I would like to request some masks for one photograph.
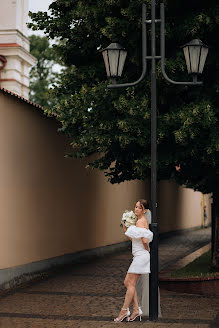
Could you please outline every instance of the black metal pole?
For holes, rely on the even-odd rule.
[[[155,29],[155,0],[151,0],[151,16],[152,20],[151,25],[151,58],[152,56],[151,65],[151,190],[152,212],[152,220],[151,229],[154,235],[153,241],[151,245],[151,270],[150,279],[149,314],[150,320],[158,320],[158,236],[157,213],[157,112],[156,89],[156,52]]]

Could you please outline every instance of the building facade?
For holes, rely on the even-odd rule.
[[[29,69],[36,63],[36,59],[29,52],[29,45],[27,25],[26,24],[28,20],[28,0],[8,0],[6,1],[1,1],[0,12],[0,87],[7,89],[27,99],[29,98]]]

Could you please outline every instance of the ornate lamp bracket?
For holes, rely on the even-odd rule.
[[[157,59],[161,59],[161,70],[164,78],[169,82],[173,84],[180,85],[200,85],[204,82],[200,81],[197,81],[197,75],[193,75],[193,81],[175,81],[168,77],[165,68],[165,18],[164,5],[162,2],[160,5],[160,19],[156,19],[153,14],[151,20],[146,20],[146,4],[142,4],[142,71],[141,75],[137,81],[130,83],[120,83],[122,84],[114,83],[106,86],[111,89],[115,88],[130,87],[134,86],[141,82],[144,78],[146,74],[147,70],[147,60],[155,61]],[[155,48],[153,52],[152,50],[152,55],[150,56],[147,55],[147,24],[152,25],[152,30],[156,23],[160,23],[160,45],[161,53],[158,57],[155,53]],[[155,38],[155,27],[154,29],[154,33],[152,33],[152,44],[155,44],[154,40]]]

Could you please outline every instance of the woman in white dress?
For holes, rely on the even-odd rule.
[[[141,321],[142,310],[139,306],[137,294],[136,289],[136,283],[139,278],[142,274],[150,273],[150,253],[149,244],[153,238],[153,233],[149,230],[147,221],[145,217],[147,202],[146,200],[141,199],[136,203],[134,211],[138,218],[136,225],[132,225],[127,229],[123,224],[123,228],[125,231],[125,235],[132,239],[132,248],[133,260],[128,270],[127,274],[125,278],[124,283],[127,289],[124,302],[121,310],[118,316],[114,321],[117,322],[122,322],[126,317],[128,321],[133,321],[138,317]],[[133,301],[133,311],[130,317],[130,312],[129,307]]]

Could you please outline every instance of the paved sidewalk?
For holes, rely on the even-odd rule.
[[[122,304],[125,292],[123,281],[132,257],[130,250],[109,256],[109,255],[90,263],[79,264],[52,275],[46,279],[32,283],[0,297],[0,328],[7,328],[88,328],[115,327],[116,323],[111,320],[117,315]],[[214,328],[219,327],[219,298],[187,294],[180,294],[161,290],[161,306],[163,318],[156,322],[149,322],[146,317],[142,322],[119,323],[122,327],[129,324],[134,328],[140,327],[161,328],[167,327],[176,328],[208,328]],[[176,236],[161,240],[159,248],[160,262],[160,269],[165,267],[210,242],[210,228],[187,233],[186,236]]]
[[[162,239],[159,243],[159,263],[160,271],[180,259],[186,256],[200,248],[208,244],[211,240],[211,227],[193,231],[189,231],[185,234],[172,236],[168,238]]]

